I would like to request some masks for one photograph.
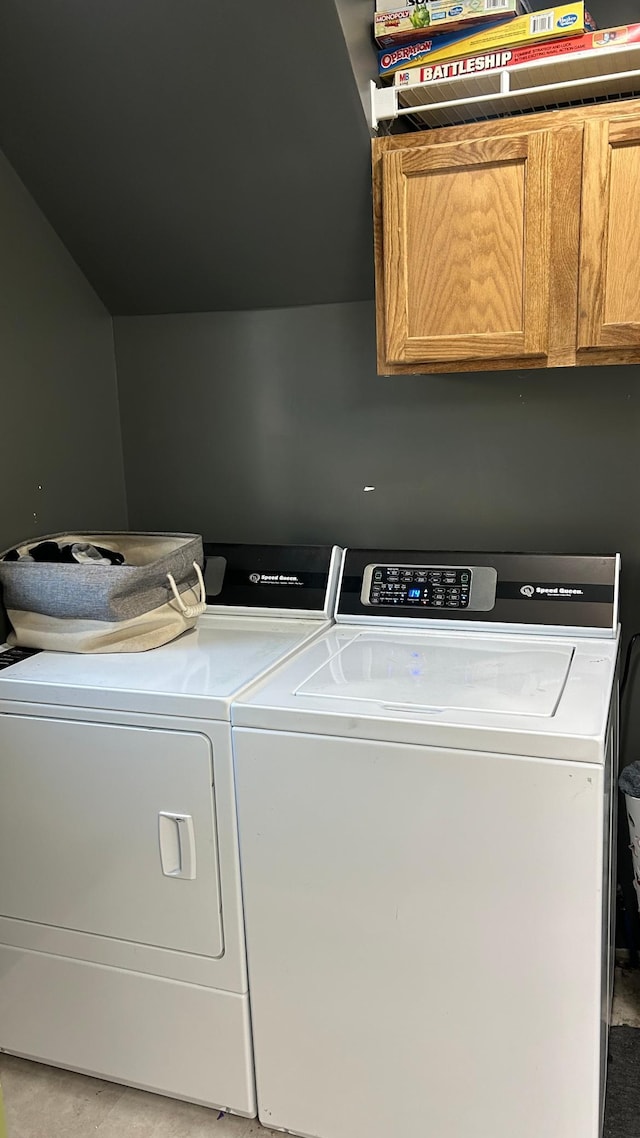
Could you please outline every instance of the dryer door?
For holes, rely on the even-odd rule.
[[[211,742],[201,734],[2,714],[0,722],[0,915],[8,917],[211,957],[222,956],[223,946]]]

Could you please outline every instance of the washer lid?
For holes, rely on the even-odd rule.
[[[347,739],[384,741],[600,763],[612,706],[618,653],[618,640],[575,637],[506,635],[379,628],[371,631],[337,625],[237,697],[231,706],[234,727],[337,736]]]
[[[311,696],[372,702],[389,709],[451,709],[549,717],[554,714],[565,686],[574,652],[573,645],[537,647],[494,638],[474,640],[447,639],[422,641],[414,636],[394,637],[393,641],[364,633],[346,645],[330,660],[296,689],[295,696]]]

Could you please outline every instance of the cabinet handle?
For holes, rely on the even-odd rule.
[[[161,864],[163,875],[192,880],[196,878],[196,861],[195,838],[193,819],[191,815],[167,812],[158,812],[158,829]]]

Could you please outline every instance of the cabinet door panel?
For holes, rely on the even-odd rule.
[[[585,139],[580,264],[579,348],[640,347],[640,277],[637,270],[640,259],[640,199],[637,194],[640,183],[640,118],[629,121],[608,120],[586,123]]]
[[[391,152],[384,155],[383,203],[385,280],[386,354],[391,363],[545,356],[548,342],[551,167],[551,139],[548,131],[503,138],[486,138],[467,143],[443,144]]]

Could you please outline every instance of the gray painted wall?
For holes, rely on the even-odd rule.
[[[371,0],[334,0],[339,17],[353,72],[362,104],[367,129],[374,135],[371,125],[371,100],[370,83],[378,81],[378,69],[377,46],[373,40],[371,27],[372,9]]]
[[[1,441],[4,461],[0,502],[0,549],[26,537],[71,527],[120,527],[127,523],[111,318],[9,165],[0,154],[0,341]]]
[[[375,373],[373,304],[359,303],[240,313],[114,319],[131,523],[198,527],[221,540],[334,540],[344,543],[607,552],[623,547],[628,565],[640,572],[640,536],[635,523],[635,493],[640,484],[637,444],[640,434],[640,398],[637,369],[622,367],[492,374],[379,378]]]

